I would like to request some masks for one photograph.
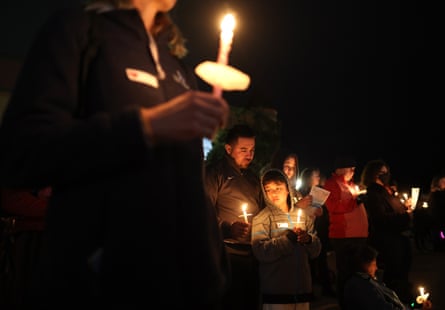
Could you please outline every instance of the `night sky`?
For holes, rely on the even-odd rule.
[[[346,153],[354,155],[358,162],[356,178],[367,160],[381,158],[388,162],[395,178],[401,186],[420,186],[428,189],[432,176],[445,167],[442,154],[442,117],[437,105],[439,94],[435,72],[438,52],[431,40],[434,36],[428,22],[434,8],[419,1],[389,1],[382,3],[375,1],[266,1],[260,0],[226,1],[179,1],[173,15],[189,40],[190,62],[195,65],[204,59],[214,60],[217,54],[218,40],[218,22],[227,9],[234,10],[238,22],[234,36],[230,64],[249,74],[253,80],[247,92],[224,94],[232,105],[263,105],[276,109],[282,125],[282,143],[300,156],[300,168],[311,165],[320,166],[327,175],[336,154]]]
[[[354,155],[358,161],[357,176],[367,160],[381,158],[387,160],[396,179],[400,184],[421,186],[427,190],[432,176],[445,167],[442,154],[442,113],[438,111],[442,102],[437,75],[438,41],[429,21],[435,9],[429,3],[418,1],[362,1],[280,0],[276,1],[254,0],[179,0],[172,14],[187,39],[190,53],[186,60],[192,67],[204,60],[216,60],[220,18],[229,9],[236,15],[237,21],[229,63],[251,76],[251,85],[247,91],[223,94],[232,106],[263,106],[276,109],[282,126],[282,143],[300,156],[300,168],[311,165],[320,166],[327,175],[336,154],[345,152]],[[47,1],[29,2],[26,10],[14,3],[3,4],[0,13],[0,29],[3,40],[0,50],[0,56],[22,58],[38,26],[49,13],[60,6],[76,4],[82,1]],[[202,83],[204,89],[209,87]]]

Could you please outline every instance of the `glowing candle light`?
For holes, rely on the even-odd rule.
[[[417,295],[416,302],[420,304],[421,304],[427,300],[429,296],[429,293],[425,293],[424,289],[425,288],[421,286],[420,285],[419,290],[420,295],[418,297]]]
[[[301,222],[301,215],[302,209],[298,209],[297,214],[297,224],[300,224]]]
[[[233,31],[235,27],[235,20],[234,15],[229,13],[225,15],[221,23],[221,28],[219,48],[217,60],[217,63],[225,65],[229,64],[228,63],[228,59],[231,48],[233,37]],[[221,97],[222,93],[222,88],[217,85],[213,85],[213,94],[218,97]]]
[[[412,187],[411,190],[411,209],[415,210],[419,196],[420,190],[420,188],[416,187]]]
[[[247,210],[247,203],[243,203],[241,207],[242,209],[244,219],[246,223],[248,223]]]

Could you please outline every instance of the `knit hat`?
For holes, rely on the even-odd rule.
[[[334,161],[334,169],[341,168],[357,167],[356,166],[357,164],[354,158],[350,156],[337,156]]]

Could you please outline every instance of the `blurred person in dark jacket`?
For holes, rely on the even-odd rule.
[[[395,291],[386,286],[386,284],[377,277],[378,265],[377,266],[378,251],[370,245],[366,244],[365,245],[351,246],[348,250],[348,255],[349,265],[352,271],[351,275],[345,285],[344,293],[345,297],[345,309],[348,310],[403,310],[412,310],[411,303],[416,304],[413,299],[409,304],[403,302],[399,297]],[[427,298],[417,309],[428,310],[433,308],[433,303]]]
[[[168,308],[187,306],[210,309],[218,307],[226,288],[226,256],[214,209],[210,208],[204,191],[202,138],[213,138],[214,133],[226,124],[229,113],[227,101],[208,92],[198,91],[195,73],[183,59],[187,52],[184,38],[169,14],[176,4],[176,0],[96,0],[86,6],[64,9],[53,14],[40,29],[21,70],[3,117],[0,137],[2,186],[22,188],[52,186],[53,192],[47,211],[44,250],[32,297],[27,299],[33,309],[51,309],[92,307],[147,308],[159,303]]]
[[[414,293],[411,283],[409,281],[409,274],[412,262],[412,249],[409,231],[412,227],[413,214],[410,205],[410,198],[402,202],[399,196],[395,196],[390,186],[391,175],[389,165],[384,161],[380,159],[368,161],[364,167],[361,176],[361,183],[366,189],[365,202],[365,206],[368,213],[370,234],[369,237],[369,244],[375,247],[379,253],[378,265],[379,269],[383,270],[383,280],[387,286],[396,291],[401,300],[407,303],[411,300]]]
[[[52,190],[50,186],[39,190],[31,190],[2,188],[0,195],[1,222],[0,269],[0,281],[1,285],[0,292],[0,304],[1,308],[15,310],[24,309],[24,299],[28,294],[33,274],[36,270],[37,264],[40,258],[40,253],[43,240],[43,232],[45,228],[45,216],[48,203]]]
[[[434,177],[432,182],[431,191],[428,198],[429,198],[428,204],[431,211],[432,220],[431,223],[431,228],[433,248],[434,251],[445,251],[445,172]]]

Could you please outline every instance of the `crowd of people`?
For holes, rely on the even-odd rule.
[[[260,172],[250,168],[255,158],[256,132],[252,125],[238,123],[226,129],[231,109],[224,98],[198,89],[195,76],[182,60],[187,51],[181,33],[169,16],[176,0],[92,0],[86,7],[59,12],[50,18],[38,34],[20,74],[3,117],[0,131],[2,206],[2,239],[21,241],[1,244],[1,306],[13,310],[101,308],[148,308],[155,304],[174,309],[186,306],[199,309],[308,310],[314,297],[314,280],[323,284],[323,294],[336,295],[341,309],[367,309],[363,302],[386,309],[405,309],[415,294],[408,279],[411,261],[410,235],[415,208],[409,199],[401,201],[392,187],[389,165],[380,159],[366,162],[359,182],[353,179],[357,163],[352,156],[338,156],[333,161],[332,173],[324,177],[317,166],[300,170],[297,153],[279,149]],[[435,250],[443,250],[445,175],[435,177],[429,201],[433,215],[432,241]],[[225,129],[224,154],[214,162],[206,162],[203,157],[202,138],[212,139],[220,129]],[[320,203],[313,198],[313,188],[322,188],[330,194]],[[328,251],[334,253],[336,261],[335,277],[327,264]],[[360,286],[366,298],[357,299],[354,290]],[[33,220],[37,220],[37,226],[15,229]],[[296,179],[301,176],[304,183],[298,188]],[[431,302],[424,302],[423,309],[432,308]],[[381,281],[376,281],[378,268],[381,272]],[[15,268],[13,273],[6,273],[4,268]]]

